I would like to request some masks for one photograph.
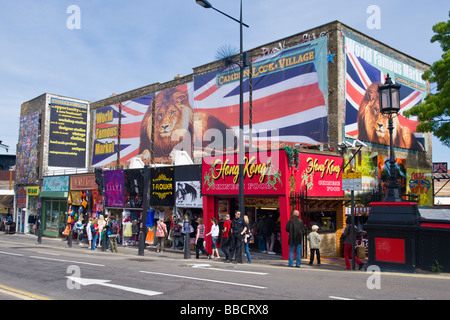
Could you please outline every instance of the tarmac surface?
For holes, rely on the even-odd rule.
[[[0,231],[0,241],[28,244],[30,246],[49,247],[68,250],[76,252],[83,251],[87,251],[91,253],[87,244],[77,245],[74,239],[72,243],[72,247],[68,247],[67,239],[47,237],[43,236],[40,245],[37,241],[37,236],[30,234],[6,234]],[[309,256],[308,259],[302,259],[302,268],[318,268],[328,270],[345,270],[345,263],[344,258],[338,257],[321,257],[321,265],[317,267],[317,263],[316,259],[312,265],[309,265]],[[270,254],[251,251],[251,258],[252,264],[268,265],[275,266],[288,266],[288,260],[282,260],[281,256],[277,254],[273,255]],[[165,248],[162,253],[156,253],[156,246],[150,245],[146,245],[144,252],[144,256],[171,258],[179,260],[184,260],[184,254],[183,250],[169,248]],[[118,254],[128,256],[132,259],[139,257],[138,252],[138,246],[132,246],[118,245]],[[95,254],[111,254],[111,251],[102,251],[101,246],[95,249]],[[222,261],[225,263],[224,255],[219,248],[220,259],[212,259],[212,261]],[[191,259],[195,259],[195,250],[191,250]],[[206,257],[201,255],[200,261],[205,261]],[[363,263],[367,263],[367,259],[363,259]],[[247,263],[246,257],[242,260]],[[358,270],[358,265],[356,264],[356,270]]]

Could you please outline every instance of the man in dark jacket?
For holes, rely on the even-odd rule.
[[[235,216],[236,217],[232,220],[231,227],[231,235],[233,236],[234,244],[234,249],[235,263],[243,263],[242,260],[242,251],[244,243],[244,235],[247,231],[248,227],[246,223],[242,217],[241,219],[241,215],[240,211],[236,211]],[[233,254],[230,255],[233,256]]]
[[[290,219],[286,225],[286,230],[289,234],[288,242],[289,246],[289,257],[288,259],[290,267],[293,267],[294,251],[296,249],[296,267],[300,268],[301,264],[301,249],[303,236],[306,231],[303,221],[299,217],[299,211],[295,209]]]

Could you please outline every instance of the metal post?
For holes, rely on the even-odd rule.
[[[352,246],[352,270],[355,270],[355,255],[356,251],[355,249],[356,241],[355,222],[355,216],[354,197],[354,190],[351,190],[351,226]]]
[[[241,213],[241,218],[242,220],[245,213],[244,196],[244,142],[243,121],[244,123],[243,114],[244,116],[243,107],[243,76],[244,70],[246,63],[244,60],[243,49],[243,35],[242,12],[242,0],[240,2],[240,67],[240,96],[239,101],[240,105],[239,110],[239,210]],[[241,251],[242,257],[244,256],[243,243],[242,241],[241,246]]]
[[[145,165],[143,171],[144,180],[143,201],[143,207],[142,220],[140,224],[139,240],[138,251],[138,255],[143,256],[144,256],[145,247],[146,229],[146,225],[147,217],[149,209],[149,186],[151,174],[150,173],[150,167],[147,165]]]

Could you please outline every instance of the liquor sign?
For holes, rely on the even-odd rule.
[[[272,153],[273,157],[266,157],[264,153],[256,153],[246,154],[244,158],[244,193],[247,195],[284,195],[285,191],[283,181],[285,174],[280,166],[285,161],[280,158],[285,158],[285,154],[277,151],[276,154]],[[235,195],[239,194],[239,165],[237,159],[237,154],[217,157],[207,157],[203,158],[202,169],[202,195]]]

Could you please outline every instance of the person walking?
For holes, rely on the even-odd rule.
[[[212,222],[211,231],[205,236],[207,236],[211,235],[212,245],[212,258],[214,258],[216,254],[218,259],[219,257],[220,259],[219,253],[217,247],[217,242],[219,234],[219,227],[218,222],[215,218],[211,218],[211,224]]]
[[[242,258],[242,253],[244,242],[244,236],[248,228],[248,226],[245,222],[243,218],[241,216],[241,212],[236,210],[235,217],[232,221],[231,226],[231,233],[233,237],[234,247],[234,258],[235,256],[234,262],[237,263],[243,263]]]
[[[119,224],[116,220],[114,216],[111,216],[111,217],[108,221],[106,226],[105,227],[107,231],[107,235],[109,242],[109,246],[112,252],[118,253],[117,244],[117,239],[119,235]]]
[[[225,256],[225,262],[227,263],[231,262],[230,259],[230,252],[231,242],[230,233],[231,225],[229,213],[224,216],[223,230],[222,228],[222,231],[221,248]]]
[[[258,244],[258,248],[259,252],[264,253],[266,253],[266,240],[263,232],[263,228],[265,219],[265,215],[259,215],[256,232],[257,234]]]
[[[156,250],[156,252],[162,252],[164,248],[165,244],[165,238],[166,238],[168,234],[166,225],[164,222],[164,218],[159,218],[159,220],[157,223],[156,237],[158,238],[158,242]]]
[[[310,232],[307,238],[309,242],[310,250],[310,260],[309,265],[312,265],[314,260],[314,256],[316,253],[317,257],[317,265],[319,266],[321,265],[320,258],[320,244],[321,238],[317,231],[320,228],[316,225],[313,225],[311,234]]]
[[[246,253],[248,263],[251,263],[251,255],[249,249],[249,244],[251,236],[250,227],[247,228],[245,235],[244,233],[244,239],[245,255]],[[248,227],[249,226],[250,226],[250,224],[249,217],[246,215],[244,215],[244,220]]]
[[[350,258],[352,258],[352,242],[353,232],[357,232],[357,229],[355,225],[352,229],[351,218],[352,217],[347,217],[346,224],[346,226],[343,233],[344,243],[344,255],[346,267],[347,270],[351,270],[350,262]],[[362,261],[355,255],[355,261],[359,266],[359,270],[361,270],[362,269],[364,265]]]
[[[90,231],[91,229],[92,237],[91,246],[91,250],[95,250],[96,244],[98,237],[99,233],[98,222],[98,218],[96,217],[91,224]]]
[[[91,227],[92,223],[92,219],[90,216],[88,219],[88,223],[86,225],[86,231],[88,239],[88,248],[91,248],[92,238],[92,232]]]
[[[103,232],[107,222],[105,221],[105,217],[101,214],[99,217],[98,221],[99,235],[97,243],[97,247],[99,247],[102,245],[102,241],[104,237],[104,236]]]
[[[200,251],[210,259],[211,255],[205,250],[204,246],[204,242],[205,226],[203,223],[203,219],[198,217],[197,221],[198,223],[197,228],[195,241],[196,249],[196,259],[199,259],[199,255]]]
[[[296,267],[300,269],[301,263],[301,252],[302,242],[303,236],[306,230],[303,221],[299,217],[299,210],[294,210],[292,215],[286,225],[286,230],[289,234],[288,240],[289,248],[289,255],[288,259],[289,267],[293,267],[294,251],[296,251]]]

